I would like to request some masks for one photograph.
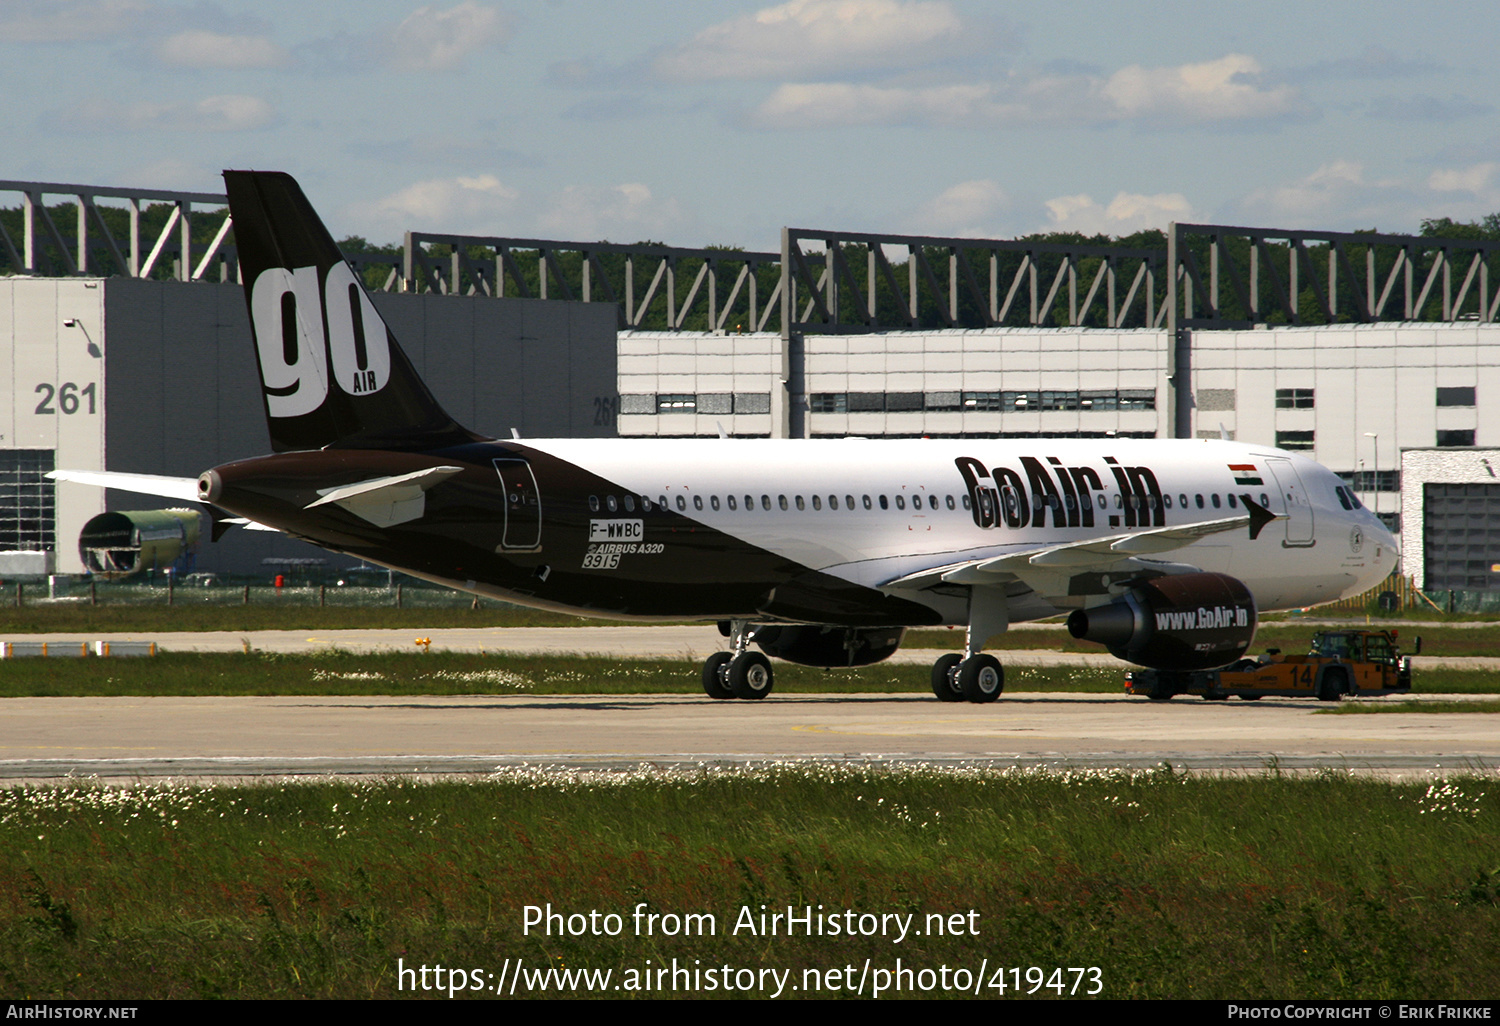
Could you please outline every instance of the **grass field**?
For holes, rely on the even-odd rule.
[[[701,694],[701,664],[684,660],[624,660],[583,656],[482,655],[447,651],[362,654],[328,651],[310,654],[165,653],[153,658],[86,659],[40,658],[0,660],[0,697],[147,695],[397,695],[533,693],[538,694],[617,694],[664,693]],[[931,669],[925,665],[882,664],[851,670],[828,670],[777,662],[775,684],[776,693],[850,693],[929,692]],[[1124,687],[1124,665],[1117,667],[1009,667],[1006,671],[1007,692],[1119,693]],[[1416,687],[1425,693],[1500,694],[1500,676],[1486,671],[1438,669],[1421,672]]]
[[[477,784],[337,783],[236,788],[12,789],[0,792],[0,986],[10,998],[313,997],[387,998],[410,994],[419,977],[397,979],[397,965],[460,968],[462,985],[518,986],[516,996],[587,993],[586,984],[547,972],[609,971],[608,996],[636,994],[649,967],[729,968],[725,981],[768,995],[782,976],[783,996],[808,996],[812,986],[898,985],[897,958],[909,972],[903,996],[943,993],[938,976],[979,995],[1057,994],[1048,984],[1109,997],[1471,998],[1500,996],[1500,806],[1491,780],[1401,784],[1340,777],[1221,779],[1157,772],[1040,773],[775,767],[758,770],[560,776],[525,772]],[[787,908],[912,916],[918,931],[940,919],[958,935],[875,936],[767,936],[733,926]],[[564,914],[618,914],[617,936],[523,933],[526,905]],[[715,931],[706,935],[636,935],[631,913],[641,903],[658,915],[712,914]],[[722,996],[699,977],[699,988],[675,996]]]
[[[194,593],[183,588],[187,598],[168,608],[164,603],[103,604],[34,602],[20,607],[0,606],[0,639],[35,633],[75,633],[82,637],[93,633],[213,630],[247,632],[266,630],[409,629],[585,626],[618,623],[489,602],[474,610],[463,604],[425,605],[398,609],[390,605],[313,605],[264,599],[251,605],[193,602]],[[1500,655],[1500,623],[1454,620],[1400,628],[1400,643],[1408,654],[1416,636],[1422,636],[1424,655],[1461,657]],[[1063,630],[1020,625],[992,640],[990,650],[1049,649],[1071,652],[1101,652],[1101,646],[1074,640]],[[1289,652],[1305,651],[1317,627],[1275,618],[1260,624],[1252,654],[1275,646]],[[912,629],[903,643],[907,648],[961,649],[965,641],[962,629]],[[1365,626],[1361,619],[1350,626]]]

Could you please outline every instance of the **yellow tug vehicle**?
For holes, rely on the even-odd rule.
[[[1396,631],[1348,630],[1323,631],[1314,635],[1308,655],[1283,655],[1278,648],[1257,659],[1243,659],[1218,670],[1179,672],[1139,670],[1126,673],[1125,692],[1163,701],[1180,694],[1198,695],[1207,700],[1221,700],[1234,696],[1250,701],[1269,696],[1311,698],[1333,702],[1347,695],[1388,695],[1411,691],[1411,658],[1399,652]],[[1412,654],[1421,653],[1421,637],[1416,639]]]

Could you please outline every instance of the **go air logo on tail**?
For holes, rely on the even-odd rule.
[[[252,321],[270,416],[282,418],[302,416],[318,409],[328,395],[330,375],[342,391],[356,397],[380,391],[389,379],[391,361],[386,327],[348,265],[341,262],[332,266],[321,282],[318,267],[268,268],[255,279],[251,294]]]

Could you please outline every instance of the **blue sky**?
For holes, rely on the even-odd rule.
[[[1052,228],[1121,233],[1183,220],[1280,227],[1414,231],[1424,217],[1476,218],[1500,209],[1500,63],[1494,56],[1500,9],[1472,3],[1322,2],[977,3],[966,0],[793,0],[789,3],[571,0],[460,3],[110,0],[0,0],[0,82],[5,94],[0,178],[221,191],[221,167],[279,168],[296,175],[335,233],[396,242],[404,229],[778,249],[780,226],[1002,237]]]

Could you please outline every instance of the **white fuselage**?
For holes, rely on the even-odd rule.
[[[1278,517],[1253,540],[1245,528],[1216,534],[1165,553],[1161,559],[1244,580],[1262,610],[1304,607],[1364,592],[1384,579],[1397,561],[1396,541],[1376,517],[1356,504],[1335,474],[1311,460],[1276,448],[1213,440],[1024,439],[1020,440],[592,440],[529,440],[525,443],[620,485],[620,494],[599,494],[599,517],[628,516],[626,508],[661,503],[717,531],[816,570],[874,589],[910,574],[946,565],[1246,514],[1238,496],[1247,494]],[[1016,620],[1040,616],[1090,601],[1042,593]],[[944,619],[962,623],[962,615],[948,608]]]

